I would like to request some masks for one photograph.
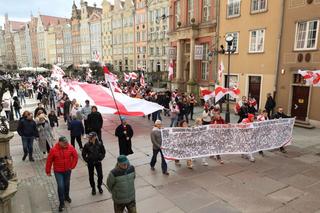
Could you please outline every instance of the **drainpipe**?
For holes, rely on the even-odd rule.
[[[219,16],[220,18],[220,1],[218,0],[215,1],[216,5],[216,36],[215,41],[216,39],[216,45],[217,51],[219,50],[219,32],[220,20]],[[218,59],[218,52],[217,52],[215,58],[215,64],[216,62],[215,71],[215,80],[217,80],[217,72],[219,64]]]
[[[282,0],[281,7],[282,10],[281,15],[281,22],[279,27],[279,31],[280,33],[278,37],[277,45],[277,49],[276,58],[277,61],[275,69],[276,70],[275,75],[276,73],[276,79],[274,87],[274,97],[275,101],[277,97],[277,93],[279,80],[280,60],[280,53],[282,49],[281,44],[282,37],[283,33],[284,20],[285,6],[285,0]]]

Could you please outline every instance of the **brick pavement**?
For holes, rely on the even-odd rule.
[[[156,166],[156,172],[150,170],[149,163],[152,152],[149,134],[153,124],[145,118],[128,118],[135,132],[133,143],[134,154],[129,157],[130,161],[136,168],[137,177],[136,181],[137,205],[139,213],[169,213],[192,212],[202,213],[223,212],[288,212],[292,213],[301,212],[306,213],[320,212],[320,156],[316,154],[320,152],[319,129],[311,130],[294,128],[294,144],[288,148],[288,154],[283,154],[277,151],[267,152],[265,157],[257,156],[256,163],[251,163],[237,155],[222,156],[226,164],[222,165],[210,158],[208,167],[201,166],[201,160],[196,160],[194,170],[186,169],[185,161],[180,168],[170,161],[169,166],[170,177],[162,176],[159,162]],[[79,213],[92,211],[103,212],[112,212],[113,206],[110,196],[106,189],[103,195],[91,196],[86,166],[82,161],[72,173],[71,194],[73,201],[66,211]],[[22,182],[39,181],[49,185],[45,187],[54,212],[56,209],[57,199],[54,179],[46,177],[43,170],[43,160],[38,161],[27,169],[21,165],[22,149],[18,137],[14,137],[12,147],[15,167]],[[107,155],[103,162],[104,181],[110,170],[114,167],[118,150],[117,140],[114,136],[114,130],[118,123],[117,116],[104,116],[103,138],[107,151]],[[65,124],[61,124],[58,130],[59,135],[69,135]],[[169,121],[166,117],[164,124],[168,125]],[[26,166],[30,162],[22,162]],[[23,174],[18,173],[23,170]]]

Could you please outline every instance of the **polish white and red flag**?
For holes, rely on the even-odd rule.
[[[145,80],[143,72],[141,72],[140,80],[140,84],[143,86],[145,86]]]
[[[215,102],[217,102],[226,95],[228,94],[229,95],[233,98],[237,98],[240,93],[240,89],[236,88],[237,87],[230,88],[226,88],[219,86],[217,86],[215,90]]]
[[[299,70],[298,73],[303,76],[303,78],[307,81],[305,82],[309,85],[311,85],[315,86],[320,87],[320,70],[313,70],[315,71],[307,70],[303,70],[305,71]]]
[[[211,91],[208,89],[200,87],[200,91],[201,95],[204,99],[206,101],[207,101],[211,98],[214,98],[215,96],[215,91]]]
[[[131,78],[130,75],[129,75],[125,73],[124,74],[124,80],[127,82],[129,82]]]
[[[222,83],[222,78],[224,70],[224,65],[222,60],[221,62],[218,69],[218,85],[221,85]]]
[[[133,72],[130,72],[129,75],[132,80],[137,80],[138,78],[138,77],[137,73]]]
[[[171,61],[169,66],[168,73],[168,79],[171,80],[173,79],[174,71],[174,66],[173,61]]]
[[[71,100],[75,98],[80,103],[85,103],[85,100],[89,100],[92,104],[97,106],[99,111],[103,114],[118,114],[130,116],[144,116],[163,109],[163,107],[156,103],[147,101],[143,99],[132,98],[122,93],[114,93],[115,100],[113,99],[112,92],[109,88],[100,85],[78,82],[69,82],[62,87],[62,88],[65,93],[67,93]],[[118,106],[119,112],[117,109]]]
[[[51,70],[52,74],[51,72],[51,77],[61,79],[65,74],[65,73],[59,66],[55,65],[53,65]]]

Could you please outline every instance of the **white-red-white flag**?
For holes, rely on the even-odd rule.
[[[223,74],[224,70],[224,65],[222,60],[221,62],[218,69],[218,85],[221,85],[223,80],[222,79]]]
[[[228,94],[229,95],[233,98],[237,98],[240,93],[240,90],[239,89],[234,87],[235,88],[226,88],[219,86],[218,85],[215,89],[215,102],[217,102],[223,97]]]
[[[315,86],[320,87],[320,70],[315,70],[313,71],[309,70],[305,70],[303,71],[299,70],[298,73],[303,76],[303,78],[307,81],[305,82],[309,85],[311,85]]]
[[[211,91],[205,88],[200,87],[200,91],[201,95],[204,99],[206,101],[207,101],[211,98],[214,98],[215,96],[215,92],[213,91]]]
[[[143,72],[141,72],[140,80],[140,84],[143,86],[145,86],[145,81]]]
[[[138,79],[138,75],[134,72],[130,72],[129,75],[132,80],[134,80]]]
[[[121,93],[122,91],[117,82],[118,82],[118,78],[117,75],[114,74],[110,72],[107,66],[104,66],[103,68],[105,75],[105,81],[108,82],[112,90],[112,91],[116,92],[120,92]]]
[[[129,82],[131,77],[129,77],[131,76],[125,73],[124,74],[124,80],[127,82]]]
[[[168,79],[171,80],[173,79],[174,71],[174,66],[173,61],[171,61],[169,66],[168,73]]]

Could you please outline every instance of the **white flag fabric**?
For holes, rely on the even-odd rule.
[[[85,100],[89,100],[92,105],[96,105],[101,113],[106,114],[118,114],[130,116],[141,116],[150,114],[156,111],[162,110],[164,108],[156,103],[150,102],[143,99],[132,98],[122,93],[115,92],[114,95],[116,100],[117,106],[116,106],[110,89],[101,85],[92,84],[76,82],[65,82],[62,86],[64,92],[67,93],[71,100],[74,98],[82,104],[84,104]],[[118,105],[119,110],[120,111],[116,110]]]
[[[298,73],[303,76],[306,81],[307,85],[312,85],[318,87],[320,87],[320,70],[313,70],[315,71],[307,70],[303,70],[305,71],[299,70]]]
[[[295,120],[294,118],[285,119],[271,120],[260,122],[256,122],[249,124],[222,124],[210,125],[188,128],[165,128],[161,130],[162,136],[162,151],[166,159],[175,160],[196,158],[203,157],[207,157],[215,155],[232,154],[243,154],[254,153],[263,150],[269,150],[292,144],[292,133]]]

